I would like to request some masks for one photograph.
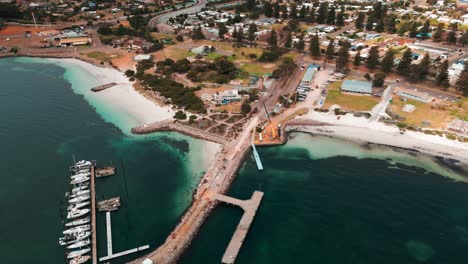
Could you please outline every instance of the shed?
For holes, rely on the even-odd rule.
[[[341,90],[343,92],[357,93],[364,94],[371,94],[372,92],[372,82],[353,80],[346,80],[342,83]]]
[[[137,55],[132,59],[137,62],[145,60],[150,60],[152,56],[151,54],[141,54]]]
[[[309,64],[303,77],[301,81],[301,85],[306,86],[311,84],[315,73],[318,69],[318,66],[314,64]]]

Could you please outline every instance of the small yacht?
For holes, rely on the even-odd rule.
[[[72,185],[81,183],[89,181],[90,178],[85,176],[83,176],[78,178],[77,178],[71,181],[71,183]]]
[[[80,256],[89,252],[90,252],[90,248],[85,248],[83,249],[77,250],[75,251],[71,251],[69,254],[68,252],[67,258],[74,258]]]
[[[88,224],[84,225],[78,226],[63,231],[63,234],[67,235],[72,234],[79,233],[81,232],[90,230],[91,226]]]
[[[68,227],[75,226],[76,226],[89,223],[90,221],[90,217],[87,217],[79,219],[73,221],[66,224],[64,225]]]
[[[67,218],[70,219],[77,218],[82,216],[90,212],[90,209],[72,209],[69,213],[68,211]]]
[[[69,200],[69,203],[79,203],[90,199],[90,195],[80,195],[82,196],[77,196]]]
[[[71,260],[70,260],[69,264],[81,264],[87,262],[91,257],[88,255],[81,255],[76,257]]]
[[[77,209],[83,208],[84,207],[90,204],[90,202],[88,201],[80,203],[72,204],[68,207],[68,210]]]
[[[67,247],[68,249],[72,249],[79,248],[86,246],[90,244],[90,239],[85,239],[87,240],[82,240],[68,246]]]

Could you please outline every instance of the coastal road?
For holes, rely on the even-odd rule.
[[[181,14],[192,14],[200,12],[202,9],[206,7],[206,0],[197,0],[196,4],[189,7],[177,10],[156,16],[149,21],[149,26],[152,27],[156,27],[158,24],[163,23],[167,20],[172,17],[175,17]]]

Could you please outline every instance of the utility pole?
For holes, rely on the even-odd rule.
[[[264,102],[262,102],[266,113],[267,115],[267,117],[269,121],[270,124],[271,122],[269,115],[269,114],[266,107]]]

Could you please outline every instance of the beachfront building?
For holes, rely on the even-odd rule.
[[[433,98],[429,93],[423,92],[416,89],[398,88],[395,90],[395,94],[396,94],[402,97],[418,101],[426,103],[430,102]]]
[[[92,43],[92,39],[87,37],[78,37],[76,38],[64,38],[60,39],[59,44],[61,47],[74,46],[78,46],[90,44]]]
[[[349,80],[344,80],[341,87],[341,91],[344,92],[352,93],[365,94],[372,94],[372,83],[367,81]]]
[[[309,64],[307,68],[301,81],[300,87],[301,86],[310,86],[312,83],[314,75],[317,70],[319,70],[319,66],[314,64]]]
[[[240,102],[242,100],[242,96],[238,93],[238,90],[227,90],[213,95],[213,99],[216,104],[224,105],[230,103],[236,102]]]

